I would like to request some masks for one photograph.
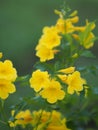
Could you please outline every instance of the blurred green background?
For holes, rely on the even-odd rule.
[[[45,25],[54,25],[58,16],[54,14],[54,9],[60,9],[64,1],[65,0],[0,0],[0,51],[4,53],[4,57],[13,61],[14,65],[17,69],[18,70],[18,74],[21,75],[26,74],[31,71],[32,67],[35,62],[35,55],[34,48],[37,43],[39,38],[40,38],[42,29]],[[79,12],[80,20],[80,24],[85,24],[85,19],[89,19],[90,21],[97,20],[98,20],[98,0],[67,0],[67,2],[72,10],[78,10]],[[97,41],[95,45],[92,50],[96,56],[98,55],[97,51],[98,47]],[[96,21],[97,26],[94,32],[97,36],[98,34],[98,21]]]

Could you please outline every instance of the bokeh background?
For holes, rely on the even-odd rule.
[[[0,50],[4,55],[3,59],[8,59],[12,60],[14,65],[18,72],[18,75],[21,76],[30,73],[37,59],[35,55],[35,51],[34,49],[36,45],[37,44],[42,32],[42,28],[47,25],[51,25],[55,24],[56,20],[57,20],[58,16],[54,14],[54,9],[61,9],[61,8],[63,4],[64,0],[0,0]],[[95,35],[98,36],[98,0],[66,0],[69,6],[72,10],[78,10],[78,15],[79,13],[80,20],[79,24],[84,26],[85,22],[85,19],[89,19],[89,21],[97,20],[96,21],[96,27],[94,31]],[[6,100],[6,107],[8,111],[8,115],[9,115],[10,105],[18,102],[18,97],[21,96],[19,95],[24,96],[32,94],[31,89],[29,88],[21,87],[17,84],[17,93],[12,96],[9,96],[9,99]],[[95,57],[97,58],[88,60],[82,59],[78,64],[82,66],[83,65],[88,64],[86,65],[94,64],[98,65],[98,41],[96,41],[94,47],[90,50],[97,56]],[[98,85],[97,81],[97,77],[91,76],[89,74],[89,79],[91,79],[94,81],[94,85]],[[5,126],[0,126],[0,130],[6,130],[8,129],[3,127]],[[95,90],[98,95],[98,88],[97,91]]]
[[[35,62],[35,55],[34,48],[37,43],[39,38],[40,38],[42,29],[45,25],[54,25],[58,16],[54,14],[54,9],[60,9],[64,1],[65,0],[0,0],[0,51],[4,53],[4,57],[5,59],[7,58],[12,60],[14,64],[18,71],[18,74],[21,75],[27,74],[31,70],[33,65]],[[79,10],[80,22],[81,25],[85,24],[85,19],[89,19],[91,21],[96,20],[96,28],[94,31],[95,34],[98,35],[98,0],[67,0],[67,2],[72,10]],[[98,44],[96,43],[93,49],[94,54],[97,56],[98,54]]]

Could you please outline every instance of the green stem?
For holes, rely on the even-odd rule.
[[[8,124],[8,122],[5,111],[4,110],[4,100],[1,99],[0,102],[0,112],[3,120],[0,120],[1,123],[5,125],[10,129],[8,130],[12,130],[11,129]]]
[[[6,122],[7,120],[6,115],[4,109],[4,100],[1,99],[0,108],[1,113],[4,121]]]

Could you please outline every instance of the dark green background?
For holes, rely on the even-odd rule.
[[[26,74],[31,71],[32,67],[35,62],[35,55],[34,48],[38,41],[41,35],[41,31],[44,26],[47,25],[51,25],[55,24],[56,20],[58,17],[54,13],[54,9],[60,9],[63,3],[63,0],[0,0],[0,49],[4,54],[4,59],[9,59],[13,61],[14,65],[17,69],[18,70],[18,74],[21,75]],[[80,20],[80,24],[84,25],[85,23],[85,19],[89,19],[90,21],[97,20],[98,20],[98,0],[67,0],[67,2],[72,10],[78,10],[79,12]],[[98,55],[97,51],[98,47],[97,41],[95,45],[95,46],[92,50],[96,56]],[[98,21],[96,21],[97,26],[94,32],[97,36],[98,34]]]

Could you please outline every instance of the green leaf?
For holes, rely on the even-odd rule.
[[[87,50],[86,50],[82,52],[81,55],[82,56],[89,58],[95,58],[95,56],[91,51]]]
[[[95,22],[90,22],[92,23],[89,23],[84,31],[79,34],[81,44],[83,44],[84,41],[88,36],[92,29],[92,27],[94,23]]]

